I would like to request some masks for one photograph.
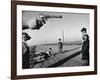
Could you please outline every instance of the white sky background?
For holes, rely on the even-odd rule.
[[[31,40],[27,42],[29,43],[29,45],[41,44],[50,43],[56,43],[58,42],[58,38],[62,38],[62,27],[64,31],[64,40],[65,42],[80,41],[81,39],[81,28],[86,27],[89,34],[89,14],[75,13],[62,13],[48,12],[44,12],[28,11],[24,11],[22,17],[23,26],[24,25],[28,25],[26,24],[30,25],[30,22],[34,21],[36,18],[37,16],[38,18],[39,14],[44,13],[44,14],[57,15],[62,15],[62,18],[56,18],[48,19],[47,23],[40,28],[40,30],[24,30],[24,32],[26,32],[31,36]]]

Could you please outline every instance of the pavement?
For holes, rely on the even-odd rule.
[[[81,54],[82,56],[81,51],[81,47],[76,47],[78,48],[74,48],[70,50],[65,50],[61,53],[55,53],[55,56],[51,57],[47,60],[43,62],[39,63],[35,65],[34,64],[34,68],[40,68],[53,67],[67,67],[78,66],[82,66],[83,62],[81,59]]]

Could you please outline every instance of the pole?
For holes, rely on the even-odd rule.
[[[64,31],[62,26],[62,33],[63,45],[64,43]]]

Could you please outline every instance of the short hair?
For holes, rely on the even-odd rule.
[[[81,32],[85,31],[86,32],[87,31],[86,28],[83,28],[82,27]]]
[[[32,39],[31,38],[27,33],[23,32],[22,35],[25,35],[26,39],[28,40]]]
[[[61,38],[58,39],[61,40]]]
[[[52,48],[48,48],[51,50],[52,50]]]

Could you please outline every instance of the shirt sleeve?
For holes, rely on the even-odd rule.
[[[22,43],[22,54],[26,54],[24,53],[28,50],[27,49],[24,43]]]

